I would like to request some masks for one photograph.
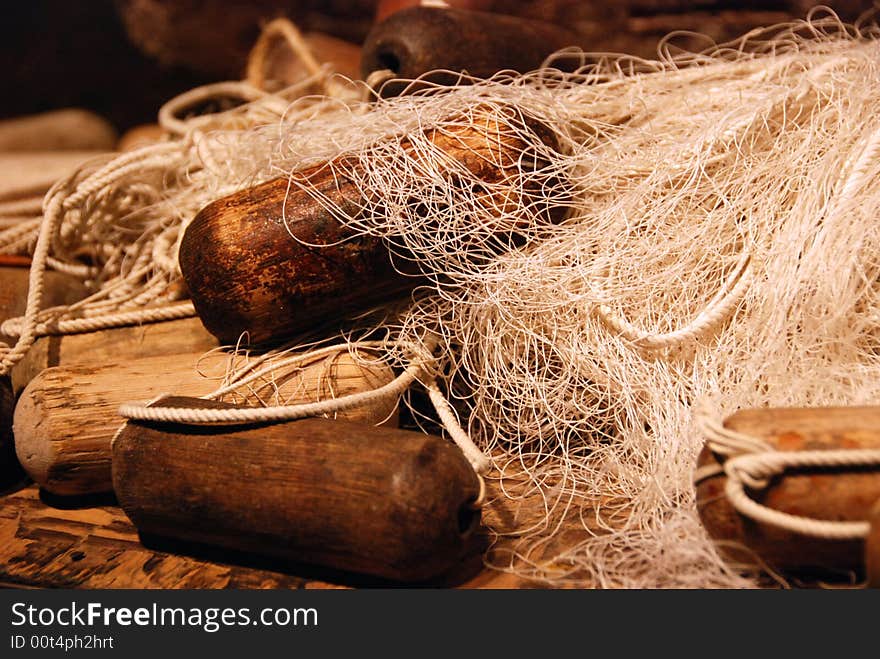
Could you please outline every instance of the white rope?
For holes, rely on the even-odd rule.
[[[252,408],[216,409],[159,406],[150,403],[122,405],[118,413],[125,418],[144,421],[201,425],[215,425],[274,422],[333,414],[391,398],[399,398],[419,377],[424,376],[426,363],[435,359],[428,353],[418,350],[421,355],[390,383],[366,392],[359,392],[326,400],[295,405]],[[461,450],[478,475],[485,473],[491,464],[489,458],[479,450],[458,422],[451,407],[439,388],[434,377],[429,379],[424,385],[443,425],[452,440]],[[222,396],[266,375],[270,371],[306,360],[311,360],[328,353],[340,351],[338,346],[331,346],[301,355],[296,355],[256,370],[248,367],[252,372],[232,378],[232,382],[221,387],[201,398],[217,400]],[[382,342],[361,342],[353,347],[374,347]]]
[[[775,452],[744,455],[729,458],[723,466],[727,477],[725,494],[738,512],[758,522],[775,526],[804,536],[833,540],[855,540],[865,538],[870,531],[870,523],[866,521],[826,521],[782,512],[758,503],[745,492],[746,485],[753,489],[762,483],[766,483],[771,476],[781,474],[788,469],[803,467],[822,468],[869,466],[880,465],[880,450],[864,449],[844,449],[795,452]]]
[[[196,125],[213,120],[211,115],[186,119],[178,118],[185,110],[198,104],[224,96],[237,98],[246,103],[250,103],[258,101],[273,103],[276,111],[283,112],[287,105],[272,95],[245,82],[233,81],[223,81],[194,88],[171,99],[161,107],[158,116],[158,123],[166,132],[181,136],[190,133]]]
[[[183,302],[178,304],[159,307],[138,309],[108,313],[92,318],[84,318],[53,320],[36,324],[33,329],[36,336],[61,335],[91,332],[118,327],[182,319],[197,316],[192,302]],[[22,316],[5,321],[0,327],[0,333],[13,337],[21,336],[26,322]]]
[[[437,385],[435,379],[424,385],[440,420],[452,439],[462,451],[477,474],[484,474],[491,464],[489,457],[479,450],[457,420],[451,407]]]
[[[57,193],[48,197],[44,210],[44,218],[40,228],[32,259],[32,265],[30,270],[25,315],[21,334],[14,347],[4,352],[0,365],[0,375],[7,375],[13,366],[25,355],[36,339],[37,316],[41,303],[44,285],[44,274],[52,237],[60,220],[60,213],[63,197]],[[57,190],[57,184],[50,193]]]
[[[253,88],[261,90],[265,87],[265,67],[269,46],[277,37],[282,37],[292,52],[305,67],[309,74],[314,77],[319,77],[324,70],[315,57],[299,29],[287,18],[278,18],[265,25],[260,36],[249,54],[246,73],[246,80]]]
[[[603,322],[638,348],[653,350],[673,347],[689,340],[698,340],[706,332],[730,316],[745,294],[751,281],[751,272],[749,268],[750,258],[749,253],[743,253],[732,275],[702,311],[686,325],[670,332],[655,334],[639,329],[623,317],[618,315],[607,305],[598,305],[598,314]]]
[[[199,409],[180,407],[147,406],[146,404],[134,403],[122,405],[119,409],[119,414],[125,418],[144,421],[198,425],[220,425],[285,421],[336,413],[400,395],[416,381],[422,369],[422,363],[417,363],[410,366],[390,383],[366,392],[358,392],[337,398],[304,404],[258,408],[210,409]]]
[[[779,451],[761,439],[727,429],[704,411],[698,411],[696,421],[706,438],[707,445],[712,451],[727,458],[723,461],[723,471],[727,477],[725,493],[732,506],[741,514],[760,523],[771,525],[800,535],[831,540],[858,540],[866,537],[870,531],[870,523],[866,521],[842,521],[820,520],[779,511],[758,503],[746,493],[746,488],[757,490],[765,489],[770,484],[770,478],[795,468],[835,468],[880,466],[880,449],[840,449],[797,451]],[[718,474],[719,469],[697,471],[694,479],[698,482]]]

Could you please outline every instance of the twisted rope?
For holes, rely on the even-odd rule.
[[[265,85],[265,68],[270,44],[279,37],[283,38],[290,49],[303,64],[312,76],[319,76],[323,70],[299,30],[288,18],[278,18],[266,24],[251,51],[248,58],[246,73],[246,80],[253,88],[263,89]]]
[[[23,317],[9,320],[3,324],[5,334],[18,337],[15,345],[0,352],[0,376],[9,373],[12,367],[25,356],[38,337],[51,333],[65,333],[84,332],[136,323],[171,319],[195,315],[191,305],[121,312],[94,318],[45,321],[46,314],[41,309],[46,271],[48,267],[77,276],[92,276],[95,269],[80,264],[64,263],[50,256],[51,245],[58,232],[65,213],[77,208],[130,175],[153,169],[162,170],[185,158],[178,144],[157,144],[124,154],[102,164],[102,160],[94,159],[68,176],[56,182],[48,191],[43,201],[43,217],[37,232],[29,278],[25,313]],[[79,180],[83,167],[94,166],[98,167],[83,180]]]
[[[745,294],[751,282],[750,255],[746,252],[741,257],[732,275],[701,312],[689,323],[685,326],[669,332],[656,334],[639,329],[623,317],[618,315],[607,305],[598,305],[598,315],[607,326],[640,349],[655,350],[673,347],[690,340],[698,340],[709,330],[730,316]]]
[[[473,442],[469,436],[459,423],[451,407],[437,385],[436,380],[432,379],[425,386],[432,404],[440,420],[452,439],[459,447],[478,474],[486,473],[490,465],[490,460]]]
[[[333,399],[296,405],[258,408],[208,409],[181,407],[149,406],[139,403],[123,404],[119,409],[119,414],[125,418],[144,421],[193,425],[230,425],[246,423],[262,423],[292,420],[323,415],[346,410],[388,398],[401,395],[419,376],[422,364],[412,364],[403,373],[387,384],[367,392],[359,392]]]
[[[108,313],[92,318],[83,318],[60,320],[53,320],[35,324],[33,331],[37,337],[51,335],[63,335],[90,332],[119,327],[195,317],[196,313],[191,302],[183,302],[178,304],[160,307]],[[25,325],[25,319],[20,317],[8,320],[0,326],[0,333],[13,337],[21,336]]]
[[[723,467],[712,466],[697,471],[694,481],[698,482],[722,472],[726,474],[725,494],[737,513],[761,523],[774,526],[800,535],[829,540],[858,540],[867,537],[870,531],[870,523],[866,521],[839,521],[821,520],[779,511],[759,503],[749,496],[745,489],[758,490],[765,489],[773,476],[783,474],[786,470],[800,468],[835,468],[880,466],[880,449],[841,449],[798,451],[779,451],[763,440],[727,429],[704,411],[698,411],[697,423],[706,438],[707,447],[724,457]]]
[[[8,374],[14,364],[24,357],[37,338],[36,329],[38,316],[44,288],[44,274],[52,237],[60,221],[63,194],[58,194],[64,183],[60,182],[49,191],[44,208],[44,218],[39,231],[32,259],[32,265],[29,275],[28,292],[26,302],[26,310],[21,335],[13,348],[4,351],[0,366],[0,375]]]
[[[147,403],[133,403],[122,405],[118,413],[124,418],[142,421],[196,425],[224,425],[286,421],[337,413],[391,398],[398,398],[421,377],[426,377],[426,364],[435,359],[429,352],[434,343],[429,341],[429,348],[419,353],[402,373],[389,383],[375,389],[320,401],[293,405],[252,408],[212,409],[160,406]],[[458,422],[448,402],[440,390],[433,376],[428,375],[428,380],[424,385],[444,427],[455,444],[459,447],[478,475],[484,473],[490,465],[490,459],[479,450]],[[263,375],[263,370],[258,370],[244,378],[224,386],[201,398],[215,400],[224,394]],[[315,353],[291,358],[295,360],[315,357]],[[330,351],[335,348],[327,348],[316,352]]]

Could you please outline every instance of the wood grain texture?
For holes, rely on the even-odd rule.
[[[402,581],[421,581],[448,572],[464,559],[479,523],[479,511],[471,508],[479,490],[478,478],[458,448],[440,438],[412,432],[323,419],[304,419],[280,424],[236,428],[164,426],[129,422],[113,442],[113,487],[120,504],[141,532]],[[184,405],[179,398],[167,404]]]
[[[77,108],[68,108],[44,113],[13,118],[0,121],[0,151],[7,152],[76,150],[77,151],[113,151],[117,136],[115,129],[107,120],[91,111]]]
[[[703,481],[697,488],[698,508],[703,524],[714,539],[739,542],[753,551],[764,561],[780,570],[807,570],[816,568],[863,571],[864,565],[864,543],[860,541],[835,541],[810,538],[745,519],[734,510],[724,495],[724,474]],[[880,448],[880,407],[838,407],[834,408],[791,408],[742,410],[725,420],[724,427],[764,439],[780,451],[823,450],[854,448]],[[824,520],[865,521],[872,506],[880,497],[880,468],[851,468],[847,469],[801,469],[787,471],[784,476],[774,478],[767,489],[752,494],[756,501],[780,511]],[[716,456],[704,448],[699,460],[700,465],[717,464]],[[733,558],[749,560],[745,552],[725,549]]]
[[[156,538],[142,537],[112,497],[52,498],[31,485],[0,496],[0,587],[31,588],[125,588],[140,589],[167,588],[314,589],[395,586],[394,582],[347,572],[315,568],[311,566],[182,543],[160,542]],[[530,585],[511,575],[483,569],[479,554],[462,565],[462,569],[428,584],[446,588],[521,588]]]
[[[73,365],[46,369],[25,388],[15,408],[13,430],[18,459],[29,476],[49,492],[66,495],[112,491],[110,442],[125,420],[116,413],[122,403],[136,401],[143,402],[168,393],[190,396],[206,395],[218,386],[218,381],[201,377],[196,369],[202,356],[200,352],[162,355],[118,362]],[[361,365],[345,353],[332,361],[319,360],[273,384],[255,385],[255,393],[266,395],[264,389],[277,387],[279,402],[290,404],[314,402],[319,399],[370,390],[388,383],[394,378],[391,369],[381,365]],[[392,399],[347,410],[340,417],[367,423],[396,423],[396,400]]]
[[[29,268],[23,263],[19,267],[7,266],[0,266],[0,323],[8,319],[23,315],[26,309],[27,295],[29,284]],[[65,274],[48,270],[45,274],[43,299],[42,304],[43,308],[73,303],[85,297],[87,293],[86,286],[78,279]],[[10,344],[15,340],[0,334],[0,340]]]
[[[252,342],[262,342],[301,330],[328,317],[367,307],[415,287],[417,280],[397,275],[382,240],[371,237],[355,237],[307,193],[288,187],[288,179],[277,179],[217,201],[202,210],[185,231],[179,254],[180,267],[199,316],[207,329],[225,343],[235,343],[244,331]],[[297,176],[346,213],[358,215],[360,199],[351,181],[335,177],[328,167],[315,167]]]
[[[354,218],[363,212],[365,195],[344,175],[346,160],[340,160],[333,166],[325,163],[293,174],[291,182],[285,176],[230,195],[206,206],[186,229],[179,251],[180,268],[196,309],[206,328],[225,343],[234,343],[245,331],[253,343],[275,339],[327,321],[339,322],[348,315],[407,292],[424,280],[414,276],[403,276],[396,272],[384,242],[371,236],[356,236],[341,224],[330,208]],[[555,148],[555,135],[539,122],[520,118],[512,110],[487,110],[473,113],[472,123],[427,130],[426,137],[438,149],[437,174],[453,182],[461,178],[460,167],[487,184],[497,185],[475,199],[486,214],[474,217],[473,222],[489,222],[517,203],[518,167],[541,167],[541,161],[530,163],[523,153],[527,145],[518,131],[528,130]],[[558,221],[565,209],[561,205],[547,210],[547,221]],[[499,245],[511,244],[510,238],[499,237]],[[414,150],[414,145],[405,140],[402,148]]]
[[[459,71],[480,78],[487,78],[505,69],[523,73],[539,68],[544,59],[557,50],[581,44],[583,38],[559,25],[486,12],[449,8],[423,7],[407,7],[396,12],[372,28],[364,43],[361,62],[361,75],[365,79],[375,71],[388,69],[401,78],[414,79],[433,71],[426,79],[433,84],[452,85],[459,81]],[[407,87],[406,82],[383,85],[382,96],[397,96]],[[452,73],[438,73],[438,69]]]
[[[135,359],[165,355],[205,352],[217,347],[217,339],[205,330],[198,318],[181,319],[63,336],[48,336],[38,339],[25,356],[13,369],[12,376],[13,389],[17,394],[35,377],[47,368],[85,363],[91,365],[96,365],[115,362],[121,359]]]
[[[1,376],[0,381],[0,489],[21,478],[23,473],[15,454],[12,429],[14,401],[15,399],[12,380],[9,376]],[[28,267],[0,267],[0,323],[10,318],[22,315],[25,312],[29,271]],[[85,288],[80,281],[67,275],[51,271],[46,273],[44,299],[44,306],[52,306],[71,303],[84,297],[86,293]],[[12,345],[15,340],[0,333],[0,341]]]
[[[82,504],[69,508],[69,501],[50,506],[42,500],[36,487],[32,486],[3,497],[0,501],[0,584],[9,587],[58,588],[296,588],[303,587],[304,579],[284,571],[238,566],[229,561],[217,562],[148,549],[141,543],[136,530],[119,507],[106,502]]]

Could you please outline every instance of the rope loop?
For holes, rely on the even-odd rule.
[[[485,473],[491,463],[489,458],[479,450],[457,420],[454,412],[438,386],[428,367],[436,358],[430,353],[436,345],[436,339],[428,338],[425,347],[411,346],[414,355],[409,366],[391,382],[372,390],[354,393],[310,403],[265,407],[255,407],[224,409],[211,409],[159,406],[148,403],[130,403],[121,406],[118,411],[122,417],[133,420],[194,425],[228,425],[246,423],[260,423],[285,421],[337,413],[388,398],[398,398],[411,386],[421,378],[428,378],[424,384],[435,410],[454,443],[459,447],[478,475]],[[256,371],[237,381],[223,386],[201,398],[217,400],[224,394],[257,378],[274,367],[270,365],[265,369]],[[354,347],[370,347],[366,341]]]
[[[880,467],[880,449],[839,449],[796,451],[779,451],[764,440],[729,430],[702,410],[697,413],[697,423],[704,433],[708,447],[723,458],[723,472],[727,477],[724,493],[737,512],[757,522],[774,526],[804,536],[832,540],[858,540],[867,537],[871,525],[866,521],[848,521],[822,520],[786,513],[769,507],[754,500],[747,490],[760,491],[769,487],[772,478],[793,469]],[[696,481],[717,475],[722,470],[697,471]]]

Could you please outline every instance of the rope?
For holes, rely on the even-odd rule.
[[[820,520],[778,511],[758,503],[747,495],[745,486],[752,488],[767,481],[771,476],[783,473],[786,469],[802,467],[847,467],[880,465],[880,449],[844,449],[795,452],[780,452],[750,454],[733,457],[725,462],[724,469],[728,478],[725,488],[725,494],[738,512],[759,522],[811,537],[832,540],[856,540],[866,538],[870,531],[870,523],[866,521],[861,522]]]
[[[436,384],[436,380],[433,379],[425,385],[431,401],[444,427],[452,439],[459,447],[478,475],[486,472],[490,465],[490,458],[479,450],[458,422],[450,405]]]
[[[3,350],[0,362],[0,375],[7,374],[15,364],[22,359],[38,337],[48,334],[61,334],[92,331],[131,324],[167,320],[196,315],[191,304],[111,313],[99,317],[59,320],[65,309],[41,310],[46,270],[49,268],[81,278],[97,277],[99,269],[79,263],[66,262],[50,255],[51,245],[57,236],[66,213],[78,210],[84,205],[113,192],[118,182],[132,175],[140,175],[149,170],[164,171],[182,161],[186,157],[179,144],[163,143],[150,146],[118,156],[107,162],[105,156],[93,159],[57,182],[49,189],[43,201],[43,219],[31,228],[37,234],[16,239],[16,243],[35,241],[29,277],[25,316],[5,321],[2,332],[19,338],[13,347]],[[81,174],[90,168],[96,168],[83,179]],[[18,233],[18,229],[5,233],[5,237]]]
[[[5,351],[0,362],[0,375],[8,374],[14,364],[24,357],[37,338],[36,330],[37,320],[44,288],[44,274],[52,237],[60,220],[60,213],[64,197],[58,193],[59,184],[55,185],[47,196],[44,211],[44,218],[40,227],[32,259],[32,264],[29,274],[28,292],[26,302],[26,310],[22,327],[22,332],[14,347]]]
[[[704,411],[698,411],[696,420],[706,439],[707,446],[714,452],[724,457],[723,466],[697,471],[695,478],[696,483],[722,472],[727,476],[725,494],[733,507],[742,515],[763,524],[772,525],[790,532],[816,538],[832,540],[856,540],[866,538],[870,531],[870,523],[866,521],[841,521],[819,520],[776,510],[757,502],[747,494],[746,489],[761,490],[768,486],[772,477],[797,468],[831,468],[880,466],[880,449],[839,449],[800,451],[779,451],[763,440],[727,429]]]
[[[285,18],[280,18],[272,21],[264,27],[257,41],[249,54],[246,73],[246,82],[256,89],[265,89],[265,69],[270,43],[281,36],[295,55],[301,60],[311,76],[319,76],[323,70],[320,64],[315,58],[301,33],[291,21]]]
[[[272,95],[245,82],[233,81],[225,81],[200,86],[183,93],[166,102],[160,109],[158,116],[158,123],[165,130],[175,135],[182,136],[191,132],[196,125],[214,120],[211,115],[182,119],[178,118],[189,108],[219,98],[230,97],[237,98],[244,102],[249,103],[260,101],[271,105],[273,110],[280,116],[288,105]],[[168,144],[174,145],[174,141]]]
[[[417,378],[422,368],[421,364],[413,364],[391,382],[371,391],[355,393],[333,399],[304,404],[261,408],[201,409],[185,407],[166,407],[132,403],[123,405],[119,409],[119,414],[125,418],[142,421],[196,425],[226,425],[274,422],[292,420],[334,413],[369,404],[376,401],[401,395]]]
[[[178,304],[160,307],[108,313],[94,318],[83,318],[63,320],[55,320],[36,324],[33,331],[38,336],[74,334],[79,333],[92,332],[111,328],[187,318],[196,316],[195,310],[191,302],[183,302]],[[0,333],[13,337],[22,335],[26,319],[20,317],[8,320],[0,326]]]
[[[389,383],[367,392],[360,392],[321,401],[294,405],[252,408],[214,409],[156,406],[149,403],[124,405],[119,408],[119,414],[125,418],[143,421],[200,425],[216,425],[275,422],[327,415],[370,404],[382,400],[399,397],[425,373],[426,363],[435,359],[429,352],[420,351],[421,356],[413,361],[402,373]],[[459,447],[478,475],[484,473],[490,466],[490,459],[479,450],[458,422],[451,407],[437,386],[435,377],[431,377],[428,382],[424,385],[444,427],[455,444]],[[266,371],[307,359],[312,359],[331,351],[338,351],[338,347],[333,346],[302,355],[298,355],[261,369],[255,370],[245,377],[241,377],[201,398],[217,400],[223,395],[264,376]],[[354,347],[374,347],[374,342],[364,342]]]
[[[706,332],[728,317],[743,298],[751,282],[750,257],[748,253],[743,253],[732,275],[725,284],[710,301],[704,310],[685,326],[667,333],[653,334],[640,329],[621,316],[615,314],[611,308],[606,305],[599,305],[598,314],[604,323],[637,347],[648,350],[660,349],[672,347],[690,340],[697,340]]]
[[[364,100],[368,100],[370,94],[374,94],[384,83],[395,78],[397,74],[393,71],[389,69],[373,70],[366,78],[366,86]]]

